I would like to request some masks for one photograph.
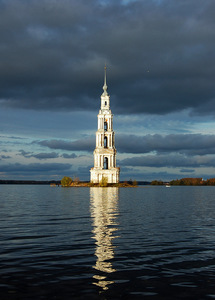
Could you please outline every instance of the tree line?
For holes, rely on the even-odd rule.
[[[183,179],[178,179],[168,182],[169,185],[180,186],[215,186],[215,178],[211,178],[206,180],[204,180],[201,178],[181,178]],[[155,180],[151,182],[151,185],[166,185],[167,183],[160,180]]]

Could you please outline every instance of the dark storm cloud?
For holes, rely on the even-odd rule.
[[[66,171],[70,169],[72,165],[60,163],[47,163],[41,164],[37,163],[33,163],[26,165],[18,163],[13,164],[1,165],[1,172],[5,173],[4,172],[12,174],[16,174],[35,173],[43,173],[48,174],[53,172],[57,172]]]
[[[215,157],[213,156],[199,156],[187,157],[186,155],[178,154],[171,154],[169,155],[149,155],[137,157],[128,158],[120,161],[120,165],[128,166],[145,167],[154,167],[159,168],[163,167],[170,168],[194,168],[205,167],[209,168],[211,167],[215,167]]]
[[[67,159],[70,159],[77,158],[77,155],[75,153],[69,154],[65,153],[60,156]]]
[[[187,134],[172,134],[164,136],[157,134],[153,135],[140,136],[132,135],[118,135],[116,139],[118,151],[124,153],[147,153],[153,151],[160,152],[176,152],[185,153],[188,155],[192,155],[196,154],[200,155],[213,154],[215,153],[215,135]]]
[[[1,155],[0,158],[1,159],[10,159],[12,157],[10,156]]]
[[[95,137],[93,138],[90,137],[90,138],[81,139],[73,142],[70,142],[62,140],[47,140],[36,142],[39,144],[42,146],[43,146],[47,147],[51,149],[55,149],[71,151],[93,151],[93,150],[95,146]]]
[[[41,160],[52,159],[56,158],[61,157],[68,159],[72,159],[77,158],[77,155],[75,153],[69,154],[65,153],[61,154],[61,155],[55,152],[51,152],[49,153],[45,152],[39,153],[27,152],[23,150],[20,150],[18,155],[21,155],[25,157],[26,158],[35,158]],[[0,157],[5,158],[9,158],[11,157],[0,156]]]
[[[26,158],[35,158],[40,160],[44,160],[48,159],[57,158],[59,157],[59,154],[54,152],[48,153],[38,153],[36,154],[31,152],[27,152],[23,150],[19,150],[21,151],[19,153]]]
[[[180,172],[183,173],[193,173],[196,171],[193,169],[181,169]]]
[[[170,153],[172,152],[176,152],[188,155],[200,155],[215,154],[215,135],[191,134],[171,134],[163,136],[158,134],[141,136],[134,135],[118,134],[116,137],[116,145],[118,153],[132,153],[136,154],[141,153],[147,153],[151,152],[162,153],[166,152]],[[74,141],[70,142],[63,140],[46,140],[34,142],[42,146],[52,149],[72,151],[83,151],[92,152],[95,147],[95,137],[87,137],[87,138]],[[65,155],[62,157],[67,158]]]
[[[5,136],[0,136],[0,138],[5,139],[5,138],[9,139],[20,140],[24,140],[27,138],[19,137],[11,136],[7,136],[3,135]]]
[[[215,58],[214,22],[215,18],[215,2],[211,0],[197,0],[129,1],[125,6],[122,1],[80,1],[31,0],[27,1],[15,0],[0,1],[0,100],[2,104],[12,107],[41,110],[91,110],[97,108],[102,88],[103,66],[106,60],[109,67],[108,72],[108,84],[115,113],[153,113],[162,114],[187,108],[193,108],[195,113],[202,114],[214,113],[215,107],[214,79],[215,69],[213,62]]]

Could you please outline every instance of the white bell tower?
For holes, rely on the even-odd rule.
[[[113,117],[112,113],[110,109],[110,97],[107,92],[106,73],[106,67],[105,65],[104,78],[104,84],[103,88],[104,92],[101,96],[101,107],[99,111],[98,118],[98,129],[96,133],[96,147],[94,151],[94,168],[91,168],[90,173],[91,171],[91,182],[95,183],[99,183],[103,178],[106,178],[108,183],[119,183],[119,176],[120,170],[116,166],[116,155],[115,140],[113,128]]]

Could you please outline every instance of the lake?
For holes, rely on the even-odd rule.
[[[148,186],[133,188],[66,188],[37,185],[0,185],[0,226],[1,230],[0,241],[0,299],[4,300],[11,299],[103,299],[215,299],[215,187],[182,187]]]

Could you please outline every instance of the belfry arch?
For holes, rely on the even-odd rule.
[[[106,120],[104,123],[104,131],[107,131],[108,129],[108,125]]]
[[[108,139],[106,135],[104,138],[104,148],[107,148],[108,146]]]
[[[104,169],[107,170],[108,170],[108,157],[104,157]]]

